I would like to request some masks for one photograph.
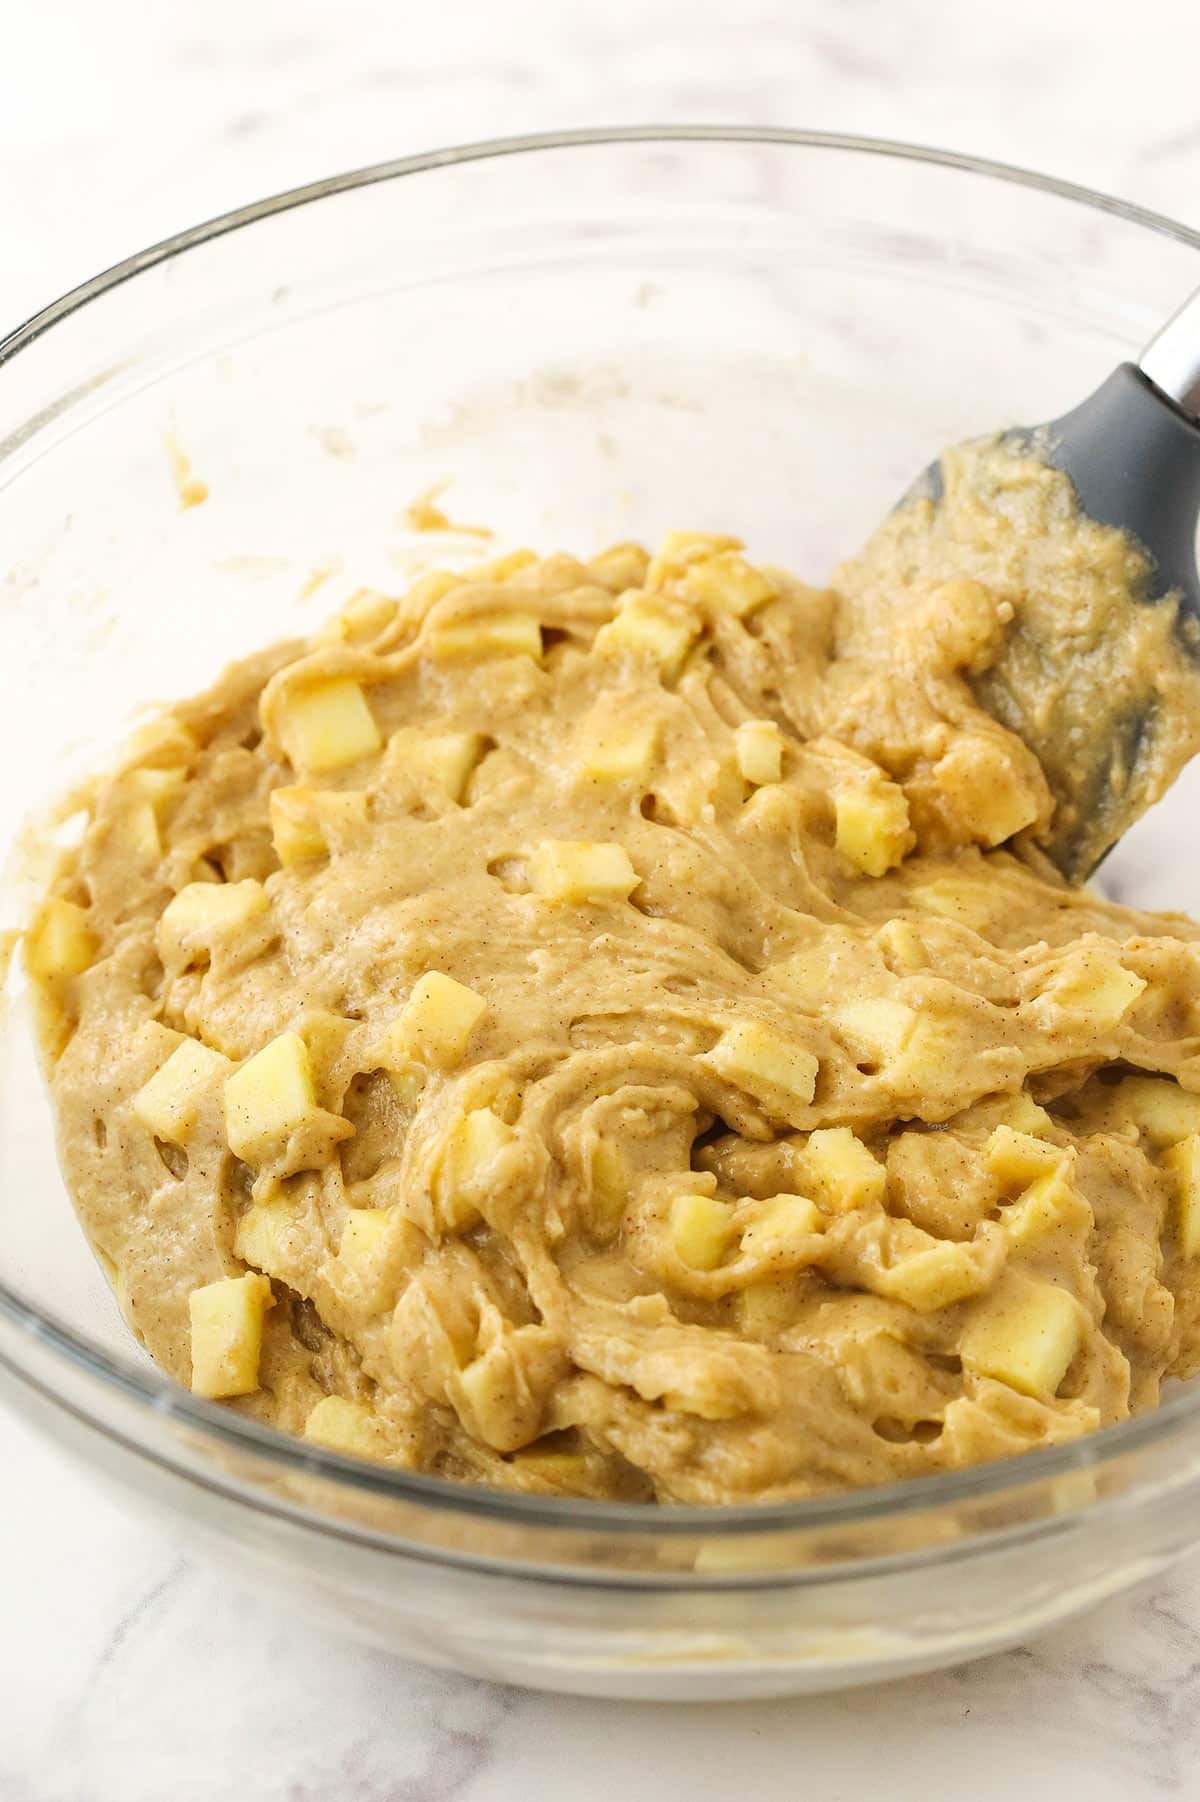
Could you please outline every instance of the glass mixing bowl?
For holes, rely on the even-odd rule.
[[[737,531],[754,552],[818,579],[861,538],[940,445],[985,429],[1058,415],[1141,342],[1200,278],[1200,235],[1101,196],[963,158],[823,135],[686,129],[582,134],[465,149],[375,168],[247,208],[135,257],[52,306],[0,346],[0,843],[13,847],[4,903],[18,917],[37,861],[21,825],[115,742],[140,703],[197,689],[234,654],[317,622],[359,584],[394,589],[419,563],[478,557],[478,542],[423,536],[404,525],[405,503],[442,480],[451,516],[493,524],[501,543],[581,551],[677,525]],[[139,1503],[170,1511],[182,1532],[319,1616],[418,1658],[527,1684],[630,1697],[718,1698],[813,1690],[936,1666],[1019,1640],[1159,1570],[1192,1544],[1200,1495],[1200,1397],[1181,1390],[1158,1411],[1071,1446],[936,1479],[784,1507],[660,1510],[492,1494],[355,1462],[270,1433],[172,1386],[133,1345],[65,1197],[16,971],[0,1046],[0,1377],[7,1400]],[[1185,782],[1121,847],[1102,875],[1112,893],[1153,906],[1200,905]],[[180,505],[179,457],[209,486],[204,505]]]

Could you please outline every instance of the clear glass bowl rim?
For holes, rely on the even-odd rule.
[[[635,1504],[521,1495],[366,1463],[312,1446],[193,1396],[162,1374],[113,1357],[28,1304],[0,1279],[0,1318],[54,1352],[62,1362],[115,1389],[151,1416],[173,1416],[187,1427],[287,1469],[309,1473],[376,1495],[504,1523],[569,1532],[689,1536],[776,1533],[833,1527],[974,1501],[1111,1461],[1168,1439],[1177,1425],[1200,1416],[1200,1392],[1179,1393],[1150,1412],[1100,1430],[1080,1440],[953,1472],[793,1502],[728,1506]],[[223,214],[159,241],[78,285],[0,339],[0,369],[55,326],[130,279],[220,237],[337,194],[448,167],[523,154],[653,143],[742,144],[899,160],[990,179],[1039,192],[1124,221],[1200,251],[1200,232],[1135,203],[1026,168],[940,148],[837,132],[751,126],[650,124],[557,131],[487,140],[377,163],[305,184]],[[153,1445],[139,1445],[138,1454],[169,1462]],[[80,1412],[64,1395],[53,1394],[56,1406]],[[14,1366],[21,1383],[34,1380]]]

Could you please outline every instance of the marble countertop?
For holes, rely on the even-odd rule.
[[[1124,0],[1009,0],[1002,12],[929,0],[614,0],[422,0],[208,0],[204,8],[45,0],[6,23],[0,71],[0,331],[97,268],[195,219],[329,171],[446,143],[557,126],[659,119],[821,126],[933,142],[1044,168],[1200,222],[1200,17],[1192,0],[1141,0],[1134,40]],[[968,1793],[974,1802],[1080,1793],[1097,1802],[1200,1796],[1200,1565],[1039,1643],[953,1672],[829,1698],[712,1710],[607,1704],[525,1694],[420,1669],[324,1635],[188,1557],[167,1529],[146,1526],[0,1411],[4,1506],[0,1518],[0,1802],[505,1802],[528,1793],[579,1802],[619,1795],[724,1800],[731,1788],[763,1802],[804,1794],[828,1802],[937,1802]]]

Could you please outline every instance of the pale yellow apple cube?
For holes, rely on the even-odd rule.
[[[376,1413],[366,1404],[331,1395],[318,1402],[308,1415],[304,1428],[304,1438],[309,1442],[341,1454],[369,1460],[384,1458],[388,1449],[387,1435]]]
[[[701,620],[690,610],[649,595],[636,593],[621,606],[615,617],[596,634],[594,648],[600,654],[641,658],[657,665],[665,679],[670,680],[679,674],[693,645],[701,634]]]
[[[338,1258],[347,1265],[360,1265],[370,1260],[382,1244],[388,1233],[391,1219],[391,1210],[382,1208],[355,1208],[346,1215],[338,1250]]]
[[[448,1135],[431,1181],[431,1193],[438,1220],[446,1231],[466,1230],[480,1218],[477,1196],[492,1164],[513,1142],[516,1136],[513,1129],[490,1108],[478,1108],[465,1113]]]
[[[1145,980],[1122,966],[1114,953],[1098,948],[1089,948],[1075,954],[1068,965],[1058,973],[1046,993],[1061,1007],[1074,1015],[1077,1025],[1110,1032],[1121,1024],[1147,987]]]
[[[836,832],[835,839],[837,850],[863,874],[876,878],[900,864],[916,841],[910,827],[908,804],[903,790],[881,775],[866,777],[843,786],[835,795]]]
[[[751,720],[743,723],[736,729],[735,740],[736,757],[740,774],[747,781],[758,787],[781,781],[784,743],[782,734],[776,722],[769,720]]]
[[[729,535],[672,529],[664,533],[654,556],[649,560],[645,574],[644,586],[647,591],[661,590],[667,582],[680,580],[692,565],[723,553],[740,551],[744,548],[742,540]]]
[[[125,851],[141,864],[156,862],[163,855],[159,820],[160,808],[182,785],[185,773],[180,769],[154,769],[138,768],[126,772],[121,779],[123,804],[119,819],[119,831]]]
[[[312,636],[312,642],[318,645],[361,642],[373,638],[392,622],[398,609],[396,601],[380,593],[364,590],[354,595],[339,612],[326,621]]]
[[[588,1224],[592,1235],[605,1242],[610,1241],[620,1229],[629,1199],[629,1175],[620,1149],[608,1140],[598,1140],[592,1152],[588,1173]]]
[[[318,791],[299,785],[274,788],[269,798],[269,815],[276,853],[282,865],[289,868],[330,854],[340,838],[353,837],[361,833],[367,824],[367,794],[362,791]]]
[[[518,548],[472,565],[466,573],[466,578],[472,583],[485,583],[502,584],[523,571],[531,568],[538,560],[536,554],[528,548]]]
[[[1200,1095],[1187,1092],[1172,1078],[1138,1076],[1126,1078],[1117,1086],[1114,1099],[1117,1109],[1133,1121],[1155,1149],[1162,1149],[1200,1132]]]
[[[712,1270],[720,1263],[732,1240],[734,1232],[731,1206],[708,1195],[696,1193],[676,1196],[671,1205],[669,1220],[671,1242],[680,1261],[691,1268],[702,1271]]]
[[[970,1245],[958,1242],[944,1241],[909,1254],[887,1271],[881,1287],[889,1297],[902,1301],[919,1313],[933,1312],[952,1305],[979,1290],[979,1269]]]
[[[1049,1113],[1026,1093],[1022,1092],[1011,1099],[1005,1111],[1003,1122],[1016,1132],[1036,1137],[1054,1131],[1054,1123]]]
[[[997,1298],[971,1320],[960,1344],[960,1354],[965,1371],[1002,1382],[1024,1394],[1043,1399],[1054,1398],[1084,1340],[1087,1319],[1078,1301],[1065,1289],[1043,1281],[1006,1285]]]
[[[191,1389],[196,1394],[213,1400],[252,1393],[258,1387],[264,1316],[273,1301],[270,1281],[263,1275],[252,1272],[236,1278],[223,1279],[193,1290],[189,1297],[191,1336]]]
[[[924,912],[930,912],[941,917],[967,923],[971,922],[977,897],[974,891],[965,885],[948,878],[913,886],[907,892],[908,903]]]
[[[387,763],[408,771],[423,788],[437,789],[453,802],[461,804],[470,777],[478,762],[484,746],[484,739],[479,733],[467,731],[436,732],[419,727],[404,727],[395,732],[387,743]]]
[[[613,843],[548,840],[539,846],[530,858],[529,872],[533,890],[551,901],[579,904],[626,900],[641,879],[624,847]]]
[[[80,974],[90,966],[98,948],[98,940],[89,927],[87,909],[56,895],[44,902],[26,934],[24,941],[25,964],[31,975],[42,980],[63,980]]]
[[[987,846],[997,846],[1037,820],[1042,801],[1004,743],[983,734],[968,734],[959,738],[935,766],[934,779],[957,816],[974,839]]]
[[[812,1052],[758,1021],[744,1020],[729,1026],[706,1058],[713,1068],[763,1104],[771,1112],[790,1122],[792,1116],[807,1108],[813,1099],[820,1062]]]
[[[1062,1148],[1051,1142],[1017,1130],[1006,1124],[995,1127],[984,1147],[984,1157],[991,1173],[1003,1187],[1024,1188],[1063,1164],[1065,1154]]]
[[[586,741],[580,766],[580,774],[588,780],[616,783],[644,781],[649,774],[657,753],[659,726],[657,720],[640,725],[599,727]]]
[[[158,1138],[176,1144],[184,1143],[195,1128],[205,1096],[219,1075],[230,1070],[229,1059],[196,1040],[187,1038],[176,1048],[157,1072],[132,1097],[131,1105],[135,1116]]]
[[[785,1331],[795,1323],[798,1310],[797,1298],[794,1286],[788,1282],[763,1281],[750,1284],[738,1296],[736,1307],[738,1326],[743,1333],[756,1338],[769,1338]]]
[[[296,1214],[283,1198],[250,1205],[238,1219],[234,1236],[234,1253],[241,1261],[257,1270],[285,1282],[290,1282],[293,1260],[292,1244],[297,1224]]]
[[[405,596],[405,614],[411,616],[422,617],[440,600],[455,589],[464,585],[468,579],[464,574],[435,569],[426,572],[411,585]]]
[[[461,1061],[473,1033],[487,1011],[487,1002],[471,989],[441,972],[429,971],[418,980],[389,1036],[409,1055],[423,1058],[442,1068],[449,1068]]]
[[[807,1187],[825,1212],[836,1213],[883,1206],[886,1190],[886,1168],[848,1127],[818,1129],[809,1135],[801,1160]]]
[[[239,931],[267,911],[268,899],[262,886],[257,880],[248,879],[234,883],[198,882],[186,885],[168,903],[159,919],[157,930],[158,951],[165,967],[175,974],[203,960],[222,937]]]
[[[1012,1246],[1018,1250],[1035,1244],[1051,1232],[1062,1229],[1078,1232],[1088,1231],[1094,1221],[1089,1204],[1070,1179],[1065,1161],[1060,1162],[1040,1175],[1012,1202],[1001,1209],[1001,1222]]]
[[[589,561],[587,565],[588,573],[594,580],[615,594],[645,585],[650,558],[645,549],[637,543],[627,541],[610,546]]]
[[[910,923],[898,917],[885,922],[876,932],[876,942],[890,968],[915,972],[929,968],[931,959],[923,940]]]
[[[436,625],[430,634],[430,652],[440,660],[512,657],[525,655],[539,662],[543,652],[541,625],[537,617],[527,612],[509,611],[471,619],[456,620]]]
[[[1193,1133],[1166,1150],[1163,1162],[1173,1179],[1175,1188],[1175,1222],[1181,1252],[1185,1258],[1200,1256],[1200,1134]]]
[[[292,1132],[312,1119],[317,1110],[313,1079],[307,1047],[298,1033],[289,1030],[274,1039],[227,1078],[224,1091],[227,1140],[235,1156],[256,1163],[271,1150],[286,1142]]]
[[[350,677],[338,677],[317,685],[287,691],[281,700],[279,730],[285,754],[294,767],[306,773],[321,773],[347,766],[379,751],[383,740],[362,687]]]
[[[712,606],[721,608],[742,619],[756,608],[775,598],[780,591],[768,575],[748,562],[734,550],[724,550],[688,563],[684,575],[686,587],[702,597]]]
[[[918,1022],[917,1013],[904,1002],[882,997],[845,1002],[831,1011],[832,1023],[855,1052],[866,1056],[881,1064],[893,1062],[900,1058],[912,1041]]]
[[[769,1258],[773,1252],[794,1247],[796,1242],[822,1232],[827,1224],[825,1217],[815,1202],[807,1197],[794,1194],[779,1194],[755,1206],[750,1222],[741,1232],[740,1247],[742,1255]]]
[[[555,1493],[580,1494],[596,1493],[596,1472],[592,1462],[585,1454],[562,1451],[539,1451],[532,1449],[519,1452],[510,1461],[512,1469],[543,1483]]]

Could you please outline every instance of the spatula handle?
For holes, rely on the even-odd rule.
[[[1200,290],[1197,290],[1147,345],[1139,358],[1140,371],[1170,400],[1191,419],[1200,421]]]

